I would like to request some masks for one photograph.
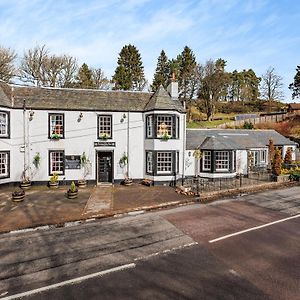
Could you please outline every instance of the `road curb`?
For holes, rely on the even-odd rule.
[[[299,186],[299,182],[294,182],[280,183],[272,182],[270,183],[265,183],[261,185],[240,188],[223,191],[218,191],[204,194],[199,197],[192,197],[188,199],[175,201],[165,202],[157,205],[147,206],[143,206],[132,209],[118,210],[110,212],[102,213],[88,216],[83,218],[71,220],[64,222],[59,223],[37,224],[31,227],[22,228],[10,231],[4,231],[0,232],[0,235],[5,234],[15,234],[25,232],[31,232],[41,230],[45,230],[57,228],[69,227],[76,226],[82,224],[93,222],[97,220],[108,218],[119,218],[127,216],[134,216],[142,214],[146,212],[165,209],[189,205],[198,203],[199,204],[206,204],[214,201],[221,200],[225,198],[236,196],[242,194],[254,194],[269,190],[292,187],[293,186]]]

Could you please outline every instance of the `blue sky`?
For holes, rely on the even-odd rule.
[[[287,87],[293,80],[296,66],[300,64],[300,0],[188,0],[184,1],[176,0],[110,0],[58,0],[0,0],[0,45],[14,48],[21,58],[24,51],[37,45],[46,44],[51,53],[60,54],[66,53],[78,58],[80,64],[84,62],[93,67],[101,67],[109,78],[113,75],[119,53],[123,45],[130,43],[135,45],[140,51],[144,64],[146,77],[151,83],[159,52],[164,48],[169,58],[176,57],[186,44],[193,50],[199,62],[204,62],[208,59],[222,58],[226,60],[228,71],[252,68],[260,77],[270,65],[284,78],[286,102],[291,100],[291,94]]]

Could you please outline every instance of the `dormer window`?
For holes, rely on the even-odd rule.
[[[52,113],[54,114],[49,114],[49,138],[56,139],[64,138],[64,114],[56,114]]]
[[[9,138],[9,112],[1,111],[0,112],[0,138]]]

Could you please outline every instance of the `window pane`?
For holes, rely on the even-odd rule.
[[[229,152],[227,151],[216,151],[216,170],[229,170]]]
[[[157,152],[157,173],[172,173],[172,164],[173,166],[172,157],[172,152]]]
[[[99,137],[105,137],[110,138],[112,135],[111,128],[112,130],[112,117],[108,115],[109,116],[99,116]]]
[[[63,174],[64,172],[64,152],[62,151],[52,151],[54,152],[50,152],[50,174],[56,173],[59,174]]]
[[[211,152],[209,151],[203,151],[203,170],[210,170],[211,168]]]
[[[8,176],[8,153],[6,152],[0,152],[0,177],[4,177]]]
[[[147,116],[147,137],[153,137],[153,116]]]
[[[147,152],[146,163],[147,161],[147,173],[152,173],[153,171],[153,157],[152,152]]]
[[[8,114],[4,112],[0,112],[0,136],[8,136]]]
[[[52,114],[54,115],[50,115],[50,136],[56,134],[54,135],[59,135],[61,138],[63,135],[63,130],[64,132],[63,123],[63,119],[64,115],[60,114]]]
[[[172,116],[169,116],[157,115],[157,137],[159,138],[164,136],[165,135],[172,136]]]

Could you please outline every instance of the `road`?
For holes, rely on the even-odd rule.
[[[300,239],[299,227],[300,223],[300,186],[288,189],[272,191],[214,202],[208,205],[197,204],[158,212],[107,220],[102,220],[71,227],[0,235],[0,298],[7,299],[46,299],[280,299],[298,299],[300,291],[300,255],[299,251]]]

